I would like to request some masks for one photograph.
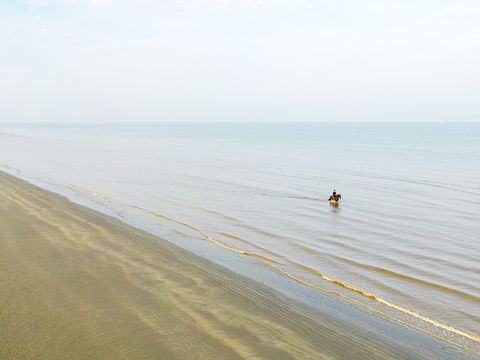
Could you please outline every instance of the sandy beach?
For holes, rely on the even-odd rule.
[[[0,173],[0,359],[292,359],[475,359],[473,354],[385,321],[380,329],[376,318],[369,328],[319,313],[285,298],[268,289],[199,258],[163,240],[71,202],[60,196],[43,190],[4,173]]]

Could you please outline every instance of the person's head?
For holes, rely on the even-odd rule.
[[[333,193],[333,195],[336,195],[336,190],[334,190]]]

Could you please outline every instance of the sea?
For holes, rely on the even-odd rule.
[[[480,123],[299,123],[65,124],[0,124],[0,169],[160,236],[207,259],[238,272],[251,264],[373,313],[467,348],[479,350],[480,336]],[[334,189],[343,196],[339,207],[331,206],[327,200]],[[244,272],[255,280],[256,271]]]

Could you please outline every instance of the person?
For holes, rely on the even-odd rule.
[[[341,195],[336,193],[336,190],[334,190],[332,195],[329,197],[329,201],[333,201],[337,202],[341,199]]]

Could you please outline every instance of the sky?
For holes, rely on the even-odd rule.
[[[480,121],[480,1],[474,0],[107,0],[0,0],[0,122],[206,122],[229,121],[242,122],[329,121]]]

